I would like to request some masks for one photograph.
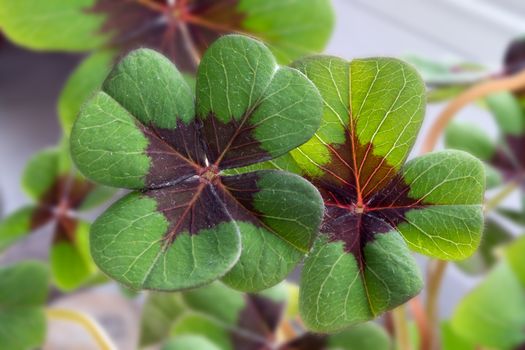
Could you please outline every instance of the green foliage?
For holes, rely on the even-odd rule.
[[[35,50],[86,52],[91,53],[76,69],[65,85],[58,104],[60,120],[65,133],[69,133],[82,104],[93,92],[99,88],[115,58],[135,48],[146,46],[164,53],[183,71],[195,72],[195,56],[200,56],[210,44],[224,34],[233,33],[245,33],[266,42],[280,62],[285,64],[306,54],[322,51],[330,36],[334,22],[334,15],[329,0],[294,0],[285,2],[278,0],[242,0],[221,2],[219,10],[206,0],[192,1],[190,5],[184,2],[163,3],[132,1],[125,2],[110,0],[14,0],[0,0],[0,25],[8,38],[16,44]],[[169,17],[163,22],[158,21],[165,16]],[[173,22],[182,24],[174,27]],[[190,34],[186,35],[183,26]]]
[[[503,260],[491,271],[486,279],[463,299],[458,305],[451,320],[451,326],[454,332],[473,344],[502,349],[511,349],[525,342],[525,293],[522,285],[507,261]]]
[[[80,110],[82,103],[95,91],[99,88],[102,82],[109,72],[111,66],[114,59],[115,53],[110,50],[101,50],[93,53],[81,62],[81,63],[70,76],[63,88],[58,101],[58,113],[62,128],[65,134],[69,135],[73,124]]]
[[[15,43],[36,50],[85,51],[101,46],[106,40],[104,35],[97,32],[103,21],[103,17],[90,14],[86,11],[93,5],[94,0],[19,0],[15,1],[7,0],[0,0],[0,25],[5,35]]]
[[[203,340],[208,341],[221,350],[239,350],[267,348],[282,350],[386,350],[391,348],[389,336],[383,328],[373,323],[366,323],[352,328],[344,332],[330,336],[303,333],[294,338],[283,340],[280,334],[280,325],[284,322],[293,322],[294,318],[288,315],[286,310],[296,302],[295,286],[288,284],[282,284],[258,294],[243,294],[217,283],[199,289],[172,294],[164,294],[156,293],[150,294],[145,304],[142,324],[141,345],[145,346],[162,343],[168,349],[182,339],[200,338],[194,341],[204,344]]]
[[[458,267],[463,271],[469,274],[475,275],[485,273],[498,261],[497,252],[503,245],[512,241],[513,237],[511,233],[504,227],[493,219],[489,218],[486,221],[480,246],[476,252],[469,258],[465,260],[455,262]]]
[[[437,60],[426,57],[412,55],[404,57],[407,61],[415,66],[422,76],[428,88],[427,99],[429,103],[439,103],[456,97],[477,82],[487,78],[490,74],[487,68],[475,63],[452,60]]]
[[[423,119],[425,87],[417,74],[409,65],[397,60],[384,58],[356,60],[349,62],[333,57],[312,57],[293,64],[300,70],[318,87],[325,104],[323,121],[314,138],[291,153],[293,160],[303,173],[319,188],[327,207],[321,233],[307,259],[302,274],[300,304],[302,318],[309,328],[317,331],[330,332],[370,319],[405,302],[418,293],[422,286],[420,274],[408,248],[435,258],[454,260],[464,259],[472,254],[479,244],[483,225],[482,204],[485,184],[483,164],[466,153],[445,151],[417,158],[403,165],[412,147]]]
[[[0,349],[23,350],[32,349],[41,346],[44,340],[46,327],[45,320],[45,316],[42,308],[47,297],[48,279],[48,274],[46,269],[42,264],[34,262],[25,262],[14,265],[0,268]]]
[[[50,224],[54,225],[54,233],[53,242],[50,248],[51,275],[56,286],[63,290],[72,290],[88,282],[98,272],[89,254],[89,244],[88,237],[89,225],[79,220],[76,216],[78,211],[92,208],[106,201],[113,195],[115,191],[102,186],[97,186],[74,173],[67,149],[63,144],[59,147],[45,150],[37,154],[29,161],[22,178],[22,185],[28,195],[34,200],[34,204],[21,208],[0,221],[0,251],[4,250],[16,243],[27,235]]]
[[[226,169],[234,169],[278,157],[308,140],[319,126],[322,108],[319,94],[311,82],[295,69],[278,66],[270,51],[259,42],[240,36],[225,36],[214,43],[203,57],[197,76],[196,97],[179,72],[168,59],[151,50],[138,50],[131,53],[116,66],[102,85],[102,90],[86,103],[71,133],[71,153],[79,169],[88,177],[103,184],[141,190],[128,195],[105,212],[94,224],[91,236],[92,254],[99,267],[118,281],[136,289],[176,290],[199,286],[220,278],[234,288],[251,291],[262,290],[283,280],[309,249],[321,220],[323,206],[319,195],[313,186],[296,175],[272,170],[257,171],[231,176],[220,173]]]

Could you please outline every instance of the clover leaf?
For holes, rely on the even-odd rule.
[[[465,152],[445,151],[426,155],[404,163],[413,144],[423,119],[425,104],[425,90],[423,82],[413,68],[398,60],[386,58],[359,59],[349,62],[333,57],[312,57],[297,62],[294,66],[307,75],[319,89],[324,101],[324,119],[314,138],[291,153],[293,159],[303,172],[319,189],[325,201],[326,211],[320,234],[306,260],[301,279],[300,300],[301,316],[308,328],[316,331],[331,332],[355,323],[368,320],[407,301],[420,291],[422,283],[419,271],[409,249],[435,258],[451,260],[464,259],[473,253],[478,246],[483,225],[482,206],[485,179],[482,163]]]
[[[54,233],[50,251],[51,273],[56,286],[64,290],[71,290],[87,282],[97,271],[89,253],[88,238],[89,224],[79,218],[79,213],[92,208],[107,200],[114,194],[114,190],[103,186],[97,185],[74,173],[66,144],[58,147],[47,149],[38,153],[29,161],[22,178],[22,186],[34,202],[16,211],[0,221],[0,251],[5,249],[23,239],[27,234],[35,232],[49,224],[54,224]]]
[[[391,349],[390,340],[384,329],[373,323],[362,324],[336,335],[327,336],[298,331],[298,335],[284,337],[279,333],[284,323],[291,325],[295,319],[286,312],[296,301],[294,297],[296,288],[293,284],[283,283],[257,294],[243,294],[218,283],[194,290],[172,294],[151,293],[146,301],[142,321],[141,346],[161,344],[170,338],[163,349],[170,349],[178,339],[199,338],[208,341],[221,350],[275,349],[282,350],[368,350]],[[215,301],[221,299],[221,304]]]
[[[479,346],[502,349],[517,349],[525,344],[525,256],[522,251],[525,246],[525,238],[521,237],[510,245],[505,251],[503,258],[490,272],[485,279],[460,301],[450,321],[450,325],[453,331],[466,340]]]
[[[74,126],[71,137],[72,155],[79,169],[88,177],[103,184],[139,190],[130,194],[112,206],[94,223],[91,234],[91,250],[95,261],[108,275],[133,288],[173,290],[195,287],[222,277],[228,285],[245,290],[260,290],[278,283],[288,274],[308,250],[322,218],[323,206],[317,190],[305,180],[293,174],[270,170],[227,176],[222,171],[275,158],[306,142],[319,126],[322,110],[322,101],[316,88],[303,74],[292,68],[278,66],[270,51],[261,42],[233,34],[217,40],[204,55],[197,74],[196,97],[173,64],[159,53],[146,49],[134,51],[122,60],[112,71],[97,94],[86,103]]]
[[[104,15],[105,21],[102,27],[102,33],[108,33],[111,37],[109,46],[121,48],[120,51],[128,51],[144,45],[164,53],[183,71],[191,71],[195,69],[193,56],[200,56],[208,46],[222,35],[232,33],[240,33],[249,34],[267,43],[279,61],[286,63],[307,53],[321,51],[327,42],[333,26],[333,15],[329,0],[294,0],[285,2],[277,0],[250,0],[211,2],[206,0],[188,1],[145,1],[137,2],[106,0],[97,0],[91,10],[92,13]],[[306,20],[309,24],[304,26]]]
[[[519,210],[511,209],[497,208],[496,212],[521,225],[525,225],[525,157],[523,151],[525,144],[525,113],[517,97],[507,92],[492,95],[486,98],[487,105],[497,124],[500,134],[497,140],[493,141],[484,130],[468,122],[453,122],[446,129],[446,146],[450,148],[464,150],[483,160],[487,169],[487,182],[492,188],[501,184],[514,182],[522,197],[522,206]]]
[[[122,0],[0,0],[0,22],[7,37],[18,45],[38,50],[87,51],[91,53],[78,67],[67,82],[59,99],[59,114],[65,134],[69,134],[82,102],[97,90],[117,57],[137,48],[148,47],[159,51],[168,56],[181,71],[192,72],[196,71],[196,62],[210,44],[222,35],[232,33],[246,34],[265,41],[281,63],[285,64],[305,54],[322,51],[332,32],[334,17],[330,0],[246,0],[236,1],[182,0],[178,1],[158,0],[132,1]]]
[[[23,350],[36,348],[42,345],[45,339],[46,323],[43,307],[47,297],[48,287],[48,273],[45,267],[40,263],[26,261],[15,265],[0,267],[0,349]]]

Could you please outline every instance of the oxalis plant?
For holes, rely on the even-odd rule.
[[[324,335],[305,332],[297,317],[297,287],[291,284],[283,283],[257,294],[245,294],[231,289],[220,283],[214,283],[201,288],[177,293],[150,293],[145,303],[142,315],[140,345],[145,347],[155,345],[161,345],[163,350],[174,349],[200,349],[240,350],[261,349],[296,350],[387,350],[391,348],[391,341],[386,331],[376,323],[365,323],[335,335]],[[222,303],[216,303],[217,298]]]
[[[117,58],[133,49],[145,46],[155,49],[169,57],[182,72],[194,73],[202,54],[211,43],[223,34],[240,33],[259,38],[268,44],[280,62],[285,64],[305,54],[322,51],[330,36],[334,20],[330,0],[222,0],[218,1],[200,0],[54,0],[0,0],[0,21],[5,36],[18,45],[35,50],[77,52],[90,53],[78,66],[67,81],[58,102],[58,111],[64,131],[68,135],[82,103],[99,87]]]
[[[399,60],[382,58],[347,61],[332,57],[313,57],[296,62],[292,68],[278,66],[268,49],[257,41],[241,36],[225,36],[215,42],[205,54],[197,72],[196,97],[171,62],[151,50],[134,51],[116,66],[103,84],[101,90],[84,105],[71,134],[72,157],[85,176],[103,184],[136,190],[109,208],[94,224],[91,231],[91,250],[96,264],[111,277],[133,288],[176,290],[197,287],[218,279],[233,288],[246,291],[262,290],[283,280],[307,252],[300,287],[301,318],[309,330],[330,332],[377,317],[418,294],[423,282],[409,249],[441,259],[463,259],[478,247],[483,224],[482,207],[485,178],[482,162],[462,151],[448,151],[427,155],[404,164],[417,134],[424,115],[424,85],[414,69]],[[281,170],[255,170],[274,167],[298,172],[316,185],[322,195],[306,180]],[[316,236],[324,212],[320,235]]]
[[[88,242],[89,224],[86,220],[82,219],[82,214],[90,211],[109,199],[114,193],[113,189],[95,184],[87,180],[73,169],[69,153],[68,143],[64,141],[61,145],[44,150],[34,155],[27,165],[22,178],[22,187],[33,202],[15,211],[0,221],[0,253],[9,248],[21,242],[30,234],[42,234],[41,230],[52,225],[53,234],[49,252],[51,272],[55,286],[62,290],[69,291],[96,280],[97,270],[90,255]]]
[[[196,98],[173,64],[161,55],[151,50],[138,50],[129,55],[110,73],[102,88],[83,108],[72,131],[71,140],[72,155],[79,169],[93,180],[110,185],[140,190],[129,195],[114,205],[94,223],[91,235],[91,251],[99,267],[112,277],[133,288],[172,290],[196,287],[220,278],[229,285],[242,290],[260,290],[274,285],[286,277],[309,249],[323,214],[322,200],[314,187],[297,175],[272,170],[229,176],[222,174],[223,170],[252,164],[280,156],[308,140],[318,128],[322,111],[321,98],[312,83],[297,70],[278,66],[269,50],[259,42],[240,36],[226,36],[214,43],[204,56],[197,75]]]

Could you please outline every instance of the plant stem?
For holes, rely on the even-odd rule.
[[[88,316],[80,312],[75,311],[66,309],[52,308],[46,310],[47,317],[52,320],[59,320],[64,321],[73,322],[77,324],[82,327],[85,331],[91,335],[98,345],[101,350],[117,350],[116,346],[114,345],[106,334],[94,320]]]
[[[392,315],[394,326],[395,337],[397,345],[397,350],[411,350],[410,339],[406,314],[405,306],[402,305],[392,310]]]
[[[182,21],[179,21],[178,24],[179,31],[183,40],[184,46],[192,60],[194,67],[197,68],[200,63],[200,53],[195,45],[193,40],[189,31],[186,23]]]
[[[510,181],[503,189],[492,198],[490,200],[486,201],[484,209],[485,214],[493,210],[505,199],[513,192],[518,188],[520,184],[519,181]]]
[[[412,316],[417,326],[420,337],[420,350],[431,350],[432,346],[431,343],[429,326],[427,316],[424,309],[422,301],[420,296],[417,296],[408,302]]]
[[[422,147],[422,153],[426,153],[431,151],[435,148],[440,136],[452,118],[465,106],[479,99],[494,93],[504,91],[516,91],[525,88],[525,69],[515,75],[508,77],[486,81],[473,86],[452,100],[438,117],[434,123],[429,134],[426,139]]]
[[[431,260],[428,265],[427,276],[427,295],[426,312],[430,329],[429,336],[430,340],[429,341],[431,349],[435,349],[439,348],[438,334],[439,332],[437,331],[439,318],[438,313],[438,309],[439,295],[443,278],[449,262],[442,260]]]

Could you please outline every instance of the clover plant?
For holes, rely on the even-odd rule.
[[[183,71],[194,72],[198,60],[206,48],[221,35],[232,33],[243,33],[261,39],[268,44],[280,62],[285,64],[305,54],[321,51],[329,40],[334,21],[330,0],[236,0],[232,1],[186,0],[142,0],[138,1],[118,0],[0,0],[0,24],[6,36],[16,44],[36,50],[86,52],[92,53],[77,67],[66,84],[58,102],[60,119],[65,133],[69,134],[82,102],[99,87],[118,56],[140,47],[149,47],[164,53]]]
[[[228,288],[222,284],[215,283],[196,290],[170,294],[160,293],[151,293],[145,303],[142,320],[141,346],[164,344],[162,350],[175,349],[183,343],[202,344],[202,350],[206,349],[205,345],[211,349],[228,350],[270,349],[289,350],[381,350],[390,348],[390,340],[385,330],[376,323],[365,323],[335,335],[324,335],[305,332],[295,321],[297,314],[295,285],[282,284],[257,294],[244,294]],[[289,325],[288,334],[284,334],[284,325]]]
[[[292,157],[305,176],[317,186],[324,199],[326,210],[320,234],[307,258],[302,272],[300,305],[302,318],[308,328],[324,332],[337,330],[357,322],[368,320],[407,301],[419,292],[422,286],[420,274],[409,249],[438,259],[453,260],[464,259],[473,253],[479,245],[483,224],[482,205],[485,182],[484,170],[480,161],[464,152],[446,151],[429,154],[412,160],[404,164],[415,140],[423,118],[425,105],[425,87],[419,75],[408,65],[395,59],[383,58],[361,59],[348,62],[339,58],[322,56],[304,59],[293,64],[318,86],[324,102],[324,117],[316,136],[292,153]]]
[[[300,176],[275,170],[255,171],[240,175],[224,175],[222,171],[275,158],[306,142],[319,126],[322,112],[322,101],[316,88],[303,74],[292,68],[278,66],[269,49],[259,42],[245,37],[233,35],[218,39],[204,55],[197,74],[196,95],[189,87],[173,64],[159,53],[145,49],[132,52],[117,65],[106,79],[101,90],[84,105],[71,134],[71,151],[78,168],[88,177],[103,184],[136,190],[112,206],[94,223],[91,233],[91,251],[97,265],[110,276],[133,288],[176,290],[200,286],[219,278],[232,287],[249,291],[265,289],[283,280],[309,249],[322,218],[323,206],[318,191]]]
[[[43,307],[47,298],[48,288],[48,271],[41,263],[26,261],[13,265],[0,267],[0,349],[21,350],[36,348],[42,345],[45,339],[46,323]]]
[[[16,211],[0,221],[0,252],[15,244],[28,235],[52,223],[54,230],[50,252],[51,273],[56,286],[64,290],[70,290],[78,287],[87,282],[96,275],[97,270],[90,256],[88,241],[89,224],[80,218],[79,214],[94,208],[111,197],[115,193],[112,189],[92,183],[73,171],[68,149],[67,143],[54,148],[48,149],[36,154],[29,162],[22,177],[22,186],[34,202]]]
[[[383,58],[348,61],[332,57],[313,57],[296,62],[293,68],[279,68],[266,47],[250,38],[228,35],[215,42],[205,54],[197,74],[196,99],[174,66],[160,55],[147,49],[132,52],[111,72],[99,92],[84,107],[73,129],[71,149],[79,169],[88,177],[103,184],[139,190],[120,200],[95,222],[91,236],[91,251],[98,266],[113,278],[134,288],[174,290],[196,287],[220,278],[232,288],[249,291],[261,290],[280,282],[309,250],[323,213],[321,199],[310,183],[281,170],[254,170],[276,166],[299,172],[318,186],[326,207],[321,232],[305,262],[301,280],[301,316],[308,328],[329,333],[372,318],[407,301],[421,290],[421,276],[409,249],[440,259],[457,260],[470,256],[479,244],[483,223],[482,206],[485,177],[482,163],[463,151],[445,151],[420,157],[404,164],[422,122],[425,104],[424,84],[414,69],[399,60]]]
[[[525,251],[525,238],[521,237],[505,248],[502,259],[495,265],[484,280],[459,303],[451,319],[448,323],[451,331],[464,342],[470,343],[472,349],[481,346],[499,349],[519,349],[525,345],[525,261],[523,252]]]

